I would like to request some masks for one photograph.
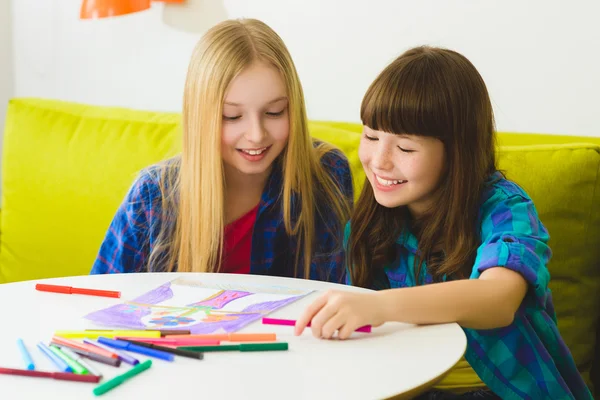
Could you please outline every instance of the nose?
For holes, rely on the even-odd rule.
[[[262,122],[260,118],[255,117],[250,119],[249,125],[244,136],[249,142],[256,143],[261,143],[265,136],[266,132]]]
[[[381,143],[377,143],[380,145],[375,148],[371,158],[371,164],[374,169],[381,171],[389,171],[393,169],[393,162],[392,158],[393,154],[391,150],[386,146]]]

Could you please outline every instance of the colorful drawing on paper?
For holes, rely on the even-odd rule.
[[[235,332],[254,321],[309,294],[312,290],[301,290],[277,286],[245,286],[207,283],[187,278],[178,278],[142,295],[135,299],[88,314],[84,317],[98,325],[114,328],[143,329],[185,329],[194,334],[228,332]]]

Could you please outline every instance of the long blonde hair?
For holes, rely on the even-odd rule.
[[[324,202],[336,216],[340,226],[330,228],[340,232],[349,215],[350,206],[333,178],[324,170],[320,162],[322,155],[333,149],[330,145],[321,144],[315,148],[309,134],[303,92],[293,61],[283,41],[272,29],[262,22],[254,19],[227,20],[210,29],[202,38],[193,51],[186,78],[182,119],[182,157],[164,163],[159,176],[162,198],[162,218],[159,236],[152,247],[149,265],[166,264],[166,270],[184,272],[218,272],[222,261],[224,222],[224,176],[221,153],[222,108],[227,87],[237,75],[256,61],[267,62],[279,70],[286,86],[289,103],[289,139],[280,159],[283,172],[283,187],[280,195],[283,202],[283,216],[286,233],[297,238],[295,276],[303,253],[303,276],[308,279],[314,248],[315,217],[322,214],[321,206],[322,198],[317,201],[316,187],[324,198]],[[301,210],[298,216],[292,215],[292,196],[301,197]]]

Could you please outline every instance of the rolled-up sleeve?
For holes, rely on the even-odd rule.
[[[548,245],[549,235],[539,218],[532,200],[522,193],[510,194],[498,189],[483,205],[481,215],[481,236],[482,242],[478,249],[471,277],[476,280],[487,269],[497,267],[505,267],[521,274],[533,290],[535,296],[542,306],[546,303],[550,276],[547,266],[552,254]]]

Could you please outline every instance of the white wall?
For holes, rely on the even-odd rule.
[[[113,19],[82,21],[77,18],[81,0],[13,0],[15,95],[20,96],[40,96],[98,104],[125,106],[144,109],[178,111],[181,105],[182,89],[188,60],[194,44],[207,27],[225,18],[253,17],[265,20],[283,37],[294,58],[304,85],[310,119],[357,121],[360,102],[369,83],[386,64],[406,48],[422,44],[443,45],[463,53],[477,66],[487,83],[494,103],[498,130],[600,136],[600,127],[595,118],[599,104],[597,96],[600,91],[600,24],[596,21],[600,11],[600,2],[580,0],[450,0],[369,0],[354,4],[347,0],[188,0],[185,8],[154,3],[152,10]]]
[[[8,100],[13,96],[13,84],[14,80],[13,73],[13,62],[11,18],[11,5],[10,0],[0,0],[0,132],[2,132],[4,127],[7,104]],[[2,150],[2,136],[0,133],[0,154]],[[1,175],[1,164],[0,166],[0,177]]]

